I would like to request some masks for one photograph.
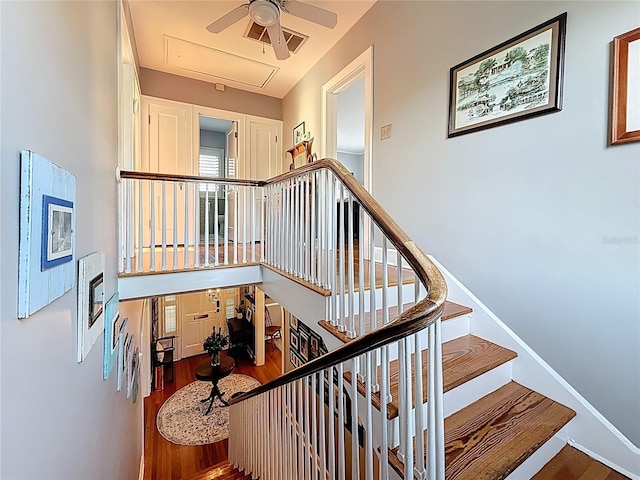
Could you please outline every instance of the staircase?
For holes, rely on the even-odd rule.
[[[222,462],[216,465],[192,478],[189,480],[251,480],[251,475],[241,472],[236,468],[227,462]]]
[[[516,382],[511,380],[512,362],[518,357],[516,352],[469,333],[469,318],[472,314],[472,309],[447,300],[442,318],[443,340],[442,350],[443,388],[445,395],[445,479],[450,480],[525,480],[535,476],[535,480],[622,479],[628,478],[567,445],[558,453],[565,441],[556,438],[554,442],[549,442],[576,415],[575,411]],[[392,399],[387,405],[387,416],[390,431],[397,432],[399,361],[395,359],[389,363],[390,392]],[[398,478],[405,478],[401,452],[397,445],[388,450],[389,463]],[[424,349],[421,353],[423,393],[428,391],[428,353]],[[320,325],[345,343],[353,340],[327,322],[321,320]],[[380,392],[373,392],[371,396],[372,405],[379,411],[381,406]],[[411,354],[411,384],[415,385],[415,354]],[[363,399],[366,394],[365,383],[357,380],[358,393]],[[365,313],[366,332],[371,329],[369,313]],[[345,372],[344,378],[349,385],[352,381],[352,372]],[[379,366],[376,375],[379,381],[381,373]],[[397,315],[396,307],[392,307],[393,315]],[[381,318],[381,311],[377,310],[376,317]],[[426,405],[426,392],[423,397]]]

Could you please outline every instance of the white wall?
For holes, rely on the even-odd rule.
[[[639,26],[638,2],[481,2],[409,2],[380,0],[283,100],[284,131],[304,120],[319,146],[321,86],[370,45],[374,46],[374,103],[373,194],[416,242],[439,260],[628,437],[640,446],[640,300],[639,207],[640,143],[607,147],[609,103],[610,42],[614,36]],[[568,14],[563,111],[447,140],[449,68],[567,10]],[[380,142],[380,126],[392,123],[393,138]]]
[[[354,154],[343,152],[337,151],[337,160],[345,166],[355,177],[362,185],[364,182],[364,154]]]
[[[108,299],[117,289],[116,222],[117,103],[117,2],[71,2],[47,1],[43,2],[1,2],[1,78],[2,172],[0,179],[2,193],[1,228],[2,250],[0,325],[1,337],[1,477],[9,479],[135,479],[138,475],[141,453],[141,398],[135,405],[121,392],[116,392],[115,369],[107,381],[102,380],[103,335],[83,363],[76,363],[76,287],[26,320],[17,320],[17,285],[19,194],[19,151],[24,148],[32,149],[74,174],[77,180],[76,260],[94,251],[104,251],[106,256],[105,293]],[[138,325],[133,320],[131,328],[138,333]]]

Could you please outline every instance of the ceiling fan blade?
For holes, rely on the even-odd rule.
[[[248,14],[248,4],[244,4],[246,5],[241,5],[232,10],[228,13],[212,23],[205,28],[212,33],[219,33],[233,24],[240,20]]]
[[[277,60],[283,60],[287,59],[290,55],[289,50],[280,25],[279,22],[267,27],[267,32],[269,36],[270,41],[275,53]]]
[[[294,0],[291,0],[286,2],[284,10],[290,14],[329,28],[334,28],[337,23],[337,14],[335,13],[309,4]]]

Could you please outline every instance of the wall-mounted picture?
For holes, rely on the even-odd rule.
[[[305,122],[303,121],[293,129],[293,144],[295,145],[302,141],[305,137]]]
[[[297,356],[292,352],[290,352],[290,361],[293,366],[297,368],[300,364]]]
[[[106,304],[105,311],[105,325],[104,346],[103,369],[103,379],[108,379],[116,359],[118,353],[120,326],[121,322],[119,312],[119,295],[117,291]]]
[[[103,252],[95,252],[79,260],[78,289],[78,320],[77,324],[78,336],[78,344],[77,361],[82,362],[86,357],[104,329],[104,316],[103,312],[104,298],[104,269],[105,261]]]
[[[468,60],[450,69],[450,93],[448,138],[540,115],[562,110],[562,93],[565,35],[567,14],[564,13]]]
[[[299,347],[299,333],[293,330],[290,330],[290,348],[297,351]]]
[[[73,248],[73,202],[47,195],[43,195],[43,221],[42,236],[41,269],[45,270],[72,260]]]
[[[319,343],[320,339],[316,336],[312,334],[309,340],[309,353],[310,355],[309,360],[314,359],[318,357],[319,355]]]
[[[299,351],[300,355],[305,362],[309,360],[309,336],[307,332],[300,331],[299,346]]]
[[[120,391],[122,389],[123,379],[125,372],[125,354],[124,350],[128,340],[127,328],[128,324],[128,318],[124,318],[120,325],[118,337],[118,351],[116,364],[117,376],[117,391]]]
[[[611,133],[611,145],[616,144],[640,141],[640,27],[613,38],[612,66]]]
[[[102,314],[104,302],[104,277],[103,273],[100,273],[89,282],[89,328],[91,328],[95,322],[100,316]]]
[[[74,206],[76,198],[76,180],[74,175],[32,151],[24,150],[20,154],[20,185],[18,291],[17,317],[23,319],[47,305],[64,294],[76,285],[76,266],[73,261],[75,249],[75,219]]]
[[[129,334],[125,345],[124,356],[125,363],[125,367],[126,393],[126,397],[130,398],[132,393],[134,370],[135,366],[134,359],[134,344],[133,342],[134,338],[134,334]]]
[[[298,330],[298,319],[294,315],[290,315],[290,325],[292,329],[297,330]]]

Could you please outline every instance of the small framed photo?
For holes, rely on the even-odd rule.
[[[296,368],[300,365],[298,358],[293,352],[290,352],[290,361],[292,365]]]
[[[567,14],[564,13],[451,68],[450,73],[450,89],[448,138],[561,110],[565,40]]]
[[[85,359],[92,347],[104,330],[105,323],[103,311],[105,292],[104,277],[105,261],[104,252],[96,252],[80,259],[78,266],[78,313],[77,326],[78,342],[77,361],[81,362]]]
[[[47,195],[43,195],[43,212],[41,266],[41,270],[45,270],[72,260],[73,250],[73,224],[74,206],[73,202]]]
[[[303,121],[293,129],[293,144],[295,145],[299,143],[305,139],[305,122]]]
[[[310,347],[310,355],[309,360],[314,359],[318,357],[319,355],[319,339],[317,336],[313,335],[310,338],[310,343],[309,341]]]
[[[88,314],[89,324],[89,328],[91,328],[102,313],[104,302],[104,277],[103,273],[100,273],[91,280],[89,284],[89,310]]]
[[[300,333],[299,344],[299,349],[300,355],[305,362],[309,360],[309,337],[306,333],[301,331]]]
[[[298,332],[294,330],[290,330],[290,346],[292,350],[297,351],[298,351],[299,345],[299,336]]]
[[[298,330],[298,319],[294,315],[290,315],[290,325],[292,329],[297,330]]]

